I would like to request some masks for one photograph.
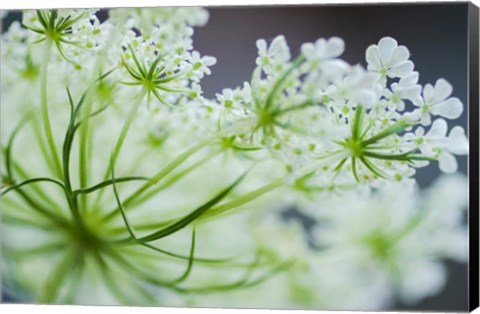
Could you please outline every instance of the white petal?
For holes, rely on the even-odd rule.
[[[426,102],[430,102],[433,97],[434,93],[434,87],[430,84],[426,84],[423,89],[423,96]]]
[[[430,163],[431,162],[424,160],[426,161],[419,160],[418,161],[414,161],[412,162],[412,166],[416,168],[420,168],[428,166]],[[427,154],[423,150],[422,153]]]
[[[414,66],[413,62],[409,61],[405,61],[405,62],[399,64],[391,68],[388,72],[388,76],[391,77],[404,77],[411,74],[414,68]]]
[[[416,139],[417,138],[416,134],[412,133],[406,133],[403,137],[404,139],[408,141],[412,141]],[[419,128],[420,130],[420,127]]]
[[[398,47],[394,49],[391,60],[390,60],[389,64],[392,66],[402,63],[408,60],[410,56],[409,50],[404,46],[398,46]]]
[[[388,99],[392,97],[393,93],[388,89],[384,89],[382,93],[383,93],[382,95],[386,97]],[[396,83],[394,83],[391,85],[392,89],[394,88],[394,84]]]
[[[326,57],[327,43],[326,39],[320,38],[315,43],[315,51],[317,58],[323,59]]]
[[[399,81],[399,85],[405,88],[413,85],[417,84],[419,77],[419,73],[417,72],[413,72],[408,75],[404,77]]]
[[[407,275],[404,276],[401,281],[401,285],[400,296],[404,302],[414,302],[431,295],[435,295],[444,286],[446,279],[446,274],[445,267],[439,262],[432,262],[427,259],[422,260],[414,260],[408,264],[402,265],[404,270]]]
[[[360,84],[361,84],[365,77],[366,72],[364,71],[362,67],[358,65],[351,68],[351,70],[348,75],[345,79],[344,81],[345,85],[352,88]]]
[[[439,118],[435,120],[434,121],[430,129],[427,134],[427,137],[434,138],[445,138],[447,133],[448,127],[446,120]]]
[[[431,113],[435,115],[439,115],[449,119],[455,119],[459,117],[462,113],[463,111],[463,105],[461,101],[457,98],[449,98],[449,99],[434,105],[431,109]]]
[[[348,71],[349,67],[348,63],[342,60],[336,59],[332,60],[329,60],[320,66],[323,72],[323,74],[327,76],[327,77],[335,75],[342,75]]]
[[[391,61],[394,49],[396,48],[398,44],[397,44],[396,40],[390,37],[384,37],[379,41],[378,45],[381,59],[384,65],[389,63]]]
[[[458,165],[456,160],[454,156],[448,152],[444,152],[439,156],[438,160],[439,164],[439,168],[442,172],[447,173],[453,173],[457,171]]]
[[[422,113],[421,115],[421,119],[420,121],[423,126],[427,126],[431,124],[431,115],[428,113]]]
[[[315,58],[315,47],[313,43],[306,43],[301,46],[301,51],[307,60],[314,60]]]
[[[376,70],[380,69],[382,65],[381,63],[380,54],[378,46],[372,45],[367,48],[366,53],[366,60],[370,69]]]
[[[211,66],[215,64],[216,64],[217,61],[215,57],[207,56],[206,56],[202,58],[202,60],[205,66]]]
[[[402,118],[404,120],[407,122],[413,123],[417,123],[420,120],[421,116],[422,115],[420,110],[418,109],[413,110],[415,111],[407,112],[403,113]]]
[[[428,156],[433,156],[437,155],[435,154],[433,149],[431,145],[425,144],[427,145],[422,145],[420,149],[423,155]]]
[[[281,61],[288,61],[290,58],[290,51],[284,36],[280,35],[275,38],[272,42],[270,46],[268,51],[271,56]]]
[[[266,54],[267,49],[267,45],[265,40],[263,39],[259,39],[258,41],[257,39],[256,46],[257,46],[259,55],[263,55]]]
[[[459,155],[464,155],[468,154],[469,148],[469,143],[464,130],[463,128],[459,126],[455,126],[450,132],[449,137],[449,142],[448,151],[454,154]]]
[[[415,135],[419,136],[423,136],[425,133],[425,129],[423,127],[419,126],[415,131]]]
[[[377,99],[376,94],[371,91],[366,89],[362,89],[360,90],[359,90],[353,95],[352,100],[353,100],[359,104],[368,107],[366,108],[370,107],[375,104],[375,103]]]
[[[443,79],[438,79],[435,85],[433,97],[431,101],[433,103],[437,103],[442,101],[448,98],[451,94],[453,89],[450,83]]]
[[[341,38],[337,37],[333,37],[328,40],[328,42],[326,52],[327,57],[332,58],[334,58],[340,56],[344,51],[345,46],[344,42]]]
[[[421,90],[421,86],[419,85],[415,85],[403,90],[402,89],[401,96],[402,98],[412,100],[412,102],[421,102],[421,98],[420,96]]]

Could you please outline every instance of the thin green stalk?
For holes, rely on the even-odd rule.
[[[179,180],[206,162],[212,159],[219,151],[214,151],[209,154],[191,166],[175,174],[168,178],[168,180],[154,189],[150,191],[140,198],[135,201],[130,205],[137,206],[142,204],[150,199]],[[118,178],[117,181],[118,183]]]
[[[47,207],[43,206],[31,198],[30,198],[28,194],[24,192],[20,189],[16,189],[18,190],[15,190],[24,200],[27,203],[39,213],[40,213],[54,222],[59,226],[62,227],[66,227],[68,226],[68,222],[62,217],[51,211],[50,212],[50,207]]]
[[[134,192],[123,202],[123,206],[127,209],[129,205],[142,195],[147,190],[153,186],[193,155],[200,150],[210,144],[213,141],[209,139],[201,142],[178,156],[171,162],[157,173],[147,182]],[[112,211],[108,213],[101,221],[106,222],[110,220],[121,212],[118,206]],[[114,162],[112,158],[112,166]],[[109,168],[112,169],[112,167]]]
[[[92,99],[93,97],[96,83],[102,80],[115,71],[118,67],[113,68],[100,76],[101,77],[97,77],[97,72],[93,71],[90,86],[87,91],[85,97],[85,104],[83,110],[83,116],[84,118],[80,126],[78,155],[79,179],[80,189],[84,189],[89,185],[88,178],[90,173],[89,162],[92,158],[94,134],[95,128],[91,127],[88,117],[92,116],[103,111],[108,105],[93,113],[92,114],[93,103]],[[106,56],[103,50],[98,52],[98,57],[96,61],[95,68],[101,73],[102,64]],[[85,211],[89,208],[87,202],[87,195],[82,195],[80,198],[80,208]]]
[[[54,242],[28,248],[23,248],[19,249],[12,247],[8,245],[2,245],[2,249],[5,253],[9,253],[17,257],[21,256],[23,258],[28,258],[37,256],[40,254],[50,254],[65,248],[66,243],[62,242]]]
[[[48,151],[47,145],[45,142],[45,140],[42,135],[42,127],[40,121],[36,120],[37,119],[32,119],[32,126],[34,135],[36,139],[36,143],[38,143],[41,152],[45,159],[45,161],[50,170],[50,171],[54,172],[55,168],[53,160]]]
[[[139,95],[137,96],[137,100],[132,107],[122,128],[119,136],[114,147],[112,157],[114,164],[117,159],[124,142],[127,134],[135,117],[142,102],[144,98],[147,93],[147,89],[143,88]],[[111,165],[107,171],[105,181],[111,174]]]
[[[88,166],[88,160],[92,159],[88,157],[91,153],[92,140],[90,135],[91,131],[90,125],[87,118],[84,122],[80,127],[79,146],[78,154],[79,162],[79,182],[80,188],[85,188],[88,184],[88,179],[87,179],[89,171]],[[85,210],[87,207],[87,202],[86,195],[82,195],[80,198],[80,207]]]
[[[75,301],[77,293],[79,283],[82,278],[84,268],[84,264],[85,262],[83,257],[79,256],[77,261],[76,262],[77,267],[72,271],[71,278],[69,285],[69,289],[65,298],[65,303],[69,304],[73,304],[76,303]]]
[[[217,268],[217,266],[221,266],[228,267],[226,266],[237,267],[244,267],[246,264],[238,263],[233,263],[232,261],[236,257],[216,258],[217,259],[211,258],[199,257],[195,257],[194,261],[198,263],[209,264],[214,264]],[[188,260],[191,258],[185,255],[179,254],[151,245],[147,243],[143,243],[142,246],[148,249],[148,253],[144,252],[143,256],[148,257],[152,257],[152,251],[155,253],[160,253],[169,257],[172,258],[184,260]],[[120,243],[126,246],[121,247],[124,249],[133,248],[139,243],[135,242],[128,243]],[[138,255],[140,253],[137,251],[132,251],[132,254]],[[136,227],[137,231],[138,230],[142,229],[137,226]],[[126,229],[124,228],[121,230],[123,231]],[[121,245],[119,243],[116,245]],[[133,243],[135,246],[132,246]]]
[[[59,186],[63,189],[63,185],[62,183],[58,181],[53,179],[40,177],[41,178],[35,178],[27,180],[24,181],[18,184],[13,185],[13,186],[8,188],[4,191],[0,193],[1,196],[5,195],[7,193],[12,190],[19,188],[25,185],[28,185],[33,183],[42,182],[50,182],[55,184]]]
[[[265,109],[268,109],[273,103],[274,98],[276,97],[278,92],[283,88],[285,83],[289,77],[292,72],[300,66],[305,59],[305,58],[302,53],[300,55],[296,57],[291,66],[275,84],[272,89],[270,93],[267,97],[265,105]]]
[[[20,188],[15,189],[15,192],[19,194],[23,199],[27,203],[38,212],[49,218],[59,225],[64,226],[66,225],[66,221],[62,217],[55,214],[54,212],[50,211],[51,207],[58,209],[60,208],[55,204],[44,194],[42,189],[38,189],[38,186],[34,185],[31,187],[38,192],[39,196],[45,199],[45,201],[49,202],[50,204],[46,206],[43,206],[37,202],[39,201],[33,199],[26,193]],[[4,181],[6,177],[10,179],[13,177],[13,168],[22,176],[26,177],[26,175],[20,167],[11,157],[11,153],[15,134],[12,135],[8,143],[7,147],[4,151],[6,167],[7,176],[2,178]]]
[[[55,174],[58,178],[62,178],[62,170],[60,159],[58,153],[56,149],[53,135],[49,116],[48,105],[47,88],[48,68],[49,60],[52,48],[52,40],[47,39],[45,43],[43,60],[41,67],[40,89],[41,95],[41,107],[42,117],[44,125],[44,129],[49,150],[53,160],[55,169]]]
[[[104,182],[102,182],[93,186],[89,188],[83,189],[74,190],[73,192],[73,196],[75,197],[80,194],[88,194],[106,187],[113,184],[114,180],[111,179]],[[116,178],[115,181],[117,183],[123,182],[138,181],[145,181],[150,179],[147,177],[122,177],[120,178]]]
[[[224,213],[256,199],[261,196],[284,185],[284,178],[279,179],[275,180],[268,184],[248,193],[223,204],[210,208],[207,212],[200,217],[200,219],[206,219],[216,215]]]
[[[45,230],[51,228],[56,226],[47,221],[42,221],[43,217],[35,217],[35,219],[32,219],[32,217],[24,217],[18,216],[15,214],[2,212],[2,221],[9,224],[14,225],[27,226],[25,227],[32,228],[36,228],[41,230]]]
[[[204,204],[180,219],[162,229],[144,236],[138,239],[138,241],[143,243],[155,241],[162,238],[166,237],[180,230],[188,225],[203,215],[207,211],[229,194],[230,191],[243,179],[246,173],[240,177],[231,185],[227,188],[222,191],[216,196]]]
[[[75,127],[74,129],[75,122],[76,112],[81,103],[78,105],[77,110],[74,110],[73,102],[71,100],[71,96],[69,90],[67,90],[71,104],[71,115],[69,125],[66,133],[64,142],[63,147],[62,159],[63,163],[63,172],[64,190],[66,199],[73,217],[78,227],[83,231],[85,227],[83,221],[80,214],[77,201],[73,194],[70,176],[70,161],[71,149],[73,144],[75,133]]]
[[[58,292],[62,284],[66,278],[69,274],[69,270],[73,268],[74,262],[77,258],[77,254],[71,251],[65,254],[65,255],[56,266],[49,275],[46,281],[42,290],[43,292],[39,299],[39,303],[53,303],[58,296]]]
[[[116,162],[121,149],[125,140],[127,134],[142,102],[148,91],[146,88],[142,88],[141,92],[137,96],[137,100],[132,107],[124,124],[122,128],[119,136],[115,144],[112,155],[112,164],[110,162],[102,181],[106,181],[111,175],[112,167]],[[98,205],[101,198],[104,190],[100,190],[97,197],[94,208]]]
[[[31,191],[35,192],[35,194],[46,202],[49,208],[50,207],[56,209],[59,211],[62,209],[50,196],[45,193],[45,190],[38,186],[38,184],[36,185],[30,185],[29,188]],[[28,178],[28,175],[24,169],[17,163],[13,161],[12,160],[12,165],[13,169],[18,175],[19,177]]]

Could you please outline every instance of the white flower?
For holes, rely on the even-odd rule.
[[[384,37],[379,41],[377,45],[372,45],[367,48],[366,53],[366,60],[368,64],[368,70],[377,73],[380,82],[386,83],[386,77],[394,78],[399,77],[401,78],[411,74],[414,68],[413,62],[409,61],[410,54],[408,50],[405,46],[399,46],[396,40],[390,37]]]
[[[345,46],[344,42],[341,38],[337,37],[333,37],[327,40],[322,38],[318,39],[315,43],[306,43],[302,45],[301,50],[303,54],[307,60],[324,60],[333,59],[339,57],[344,51]]]
[[[345,105],[351,107],[356,104],[368,107],[372,106],[379,100],[380,96],[378,92],[379,91],[372,87],[374,78],[360,66],[358,65],[351,68],[346,76],[344,77],[335,78],[332,85],[327,88],[326,93],[333,101],[336,105],[336,106],[341,108]]]
[[[291,57],[289,48],[283,35],[279,35],[273,39],[272,43],[267,47],[267,42],[263,39],[261,39],[256,42],[256,45],[258,49],[258,56],[256,60],[256,64],[268,75],[279,74],[285,70],[285,65],[287,64]]]
[[[430,129],[426,134],[422,126],[416,129],[415,134],[409,133],[405,135],[406,139],[413,142],[421,151],[425,156],[434,156],[438,159],[440,171],[441,170],[446,173],[454,173],[457,169],[457,163],[454,155],[464,155],[468,153],[468,140],[462,127],[456,126],[452,128],[447,138],[448,125],[444,119],[439,118],[433,122]]]
[[[318,68],[322,70],[323,74],[327,76],[334,76],[347,70],[348,66],[346,62],[340,59],[338,59],[344,51],[345,45],[343,40],[338,37],[334,37],[327,39],[319,38],[315,43],[306,43],[301,46],[301,52],[307,61],[308,69],[314,69]]]
[[[418,72],[413,72],[408,75],[400,79],[400,80],[397,84],[396,82],[391,84],[391,90],[387,89],[384,89],[384,95],[389,101],[389,107],[394,110],[402,111],[405,110],[405,104],[404,100],[409,100],[415,103],[419,99],[421,91],[421,86],[417,84],[418,80]]]
[[[438,79],[434,87],[430,84],[425,85],[423,89],[423,98],[413,103],[420,108],[416,110],[420,116],[422,125],[429,125],[431,122],[431,115],[438,115],[450,119],[456,119],[463,113],[463,104],[457,97],[450,97],[453,89],[451,85],[444,79]]]
[[[198,51],[193,51],[187,60],[188,60],[192,78],[195,80],[199,80],[205,76],[203,75],[210,75],[212,71],[208,68],[216,63],[216,58],[208,56],[201,57]]]

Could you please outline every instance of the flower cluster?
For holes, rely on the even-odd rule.
[[[468,154],[468,140],[463,127],[452,122],[463,114],[463,105],[445,78],[422,86],[408,49],[389,36],[366,48],[365,64],[351,65],[341,58],[346,46],[338,36],[303,44],[297,57],[292,54],[284,36],[256,42],[258,53],[251,79],[237,87],[223,89],[211,100],[202,94],[202,80],[217,60],[193,49],[193,29],[206,24],[209,12],[200,8],[110,9],[106,20],[99,19],[97,10],[53,10],[25,11],[21,24],[15,21],[1,38],[2,164],[2,280],[7,296],[23,302],[94,304],[267,307],[358,310],[387,308],[396,297],[411,303],[440,291],[447,273],[441,259],[466,260],[467,231],[463,220],[467,196],[466,178],[458,173],[457,156]],[[419,189],[417,170],[434,162],[444,174],[428,188]]]
[[[468,151],[468,141],[462,128],[458,126],[453,128],[447,137],[447,122],[442,118],[457,119],[464,108],[458,98],[450,98],[453,88],[443,79],[438,80],[434,87],[428,83],[423,89],[418,83],[419,73],[414,71],[414,63],[409,60],[409,50],[404,46],[399,46],[393,38],[385,37],[366,51],[367,69],[359,65],[351,66],[339,58],[344,49],[344,43],[340,38],[323,39],[302,45],[302,54],[290,62],[290,53],[284,37],[280,36],[273,40],[268,50],[264,39],[257,42],[259,55],[252,82],[234,90],[227,89],[218,95],[219,108],[224,112],[223,132],[236,136],[238,141],[252,143],[267,148],[276,156],[281,156],[286,164],[295,166],[316,163],[319,169],[324,165],[330,165],[329,172],[333,179],[347,175],[359,182],[369,182],[373,184],[380,179],[400,181],[415,175],[415,168],[428,165],[429,161],[438,160],[441,170],[448,173],[455,172],[457,167],[454,155],[465,155]],[[440,116],[432,122],[430,115]],[[431,125],[431,129],[425,134],[425,127]]]

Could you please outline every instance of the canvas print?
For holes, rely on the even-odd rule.
[[[465,311],[468,307],[469,223],[467,213],[469,192],[467,165],[471,137],[468,127],[468,3],[449,4],[337,6],[177,7],[2,11],[1,60],[1,285],[3,302],[19,303],[339,310],[392,310],[413,309]]]

